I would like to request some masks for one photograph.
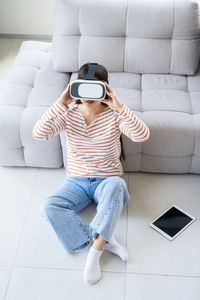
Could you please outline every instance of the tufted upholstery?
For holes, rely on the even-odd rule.
[[[199,26],[199,13],[198,0],[108,0],[104,1],[100,0],[91,1],[71,0],[60,0],[56,2],[52,53],[54,70],[65,72],[72,72],[77,71],[85,62],[94,61],[106,66],[107,70],[111,72],[154,73],[168,73],[182,75],[190,75],[194,74],[197,68],[199,59],[199,52],[198,48],[200,35]]]
[[[10,166],[24,166],[57,167],[62,166],[63,161],[62,154],[62,150],[59,136],[57,136],[46,144],[34,140],[32,136],[32,129],[36,122],[48,108],[54,100],[58,98],[69,80],[69,74],[55,71],[52,66],[51,55],[51,43],[46,42],[26,41],[21,44],[19,52],[14,61],[10,71],[6,79],[4,87],[1,91],[0,98],[0,164]]]
[[[97,62],[101,63],[101,54],[106,68],[108,62],[109,81],[121,101],[136,113],[148,126],[150,130],[150,139],[143,143],[134,143],[122,134],[126,157],[123,166],[125,172],[143,171],[148,172],[177,173],[200,173],[200,67],[198,66],[194,75],[174,74],[168,74],[163,70],[163,75],[157,68],[157,72],[145,72],[152,66],[138,61],[136,66],[129,61],[132,68],[138,67],[143,68],[144,72],[134,72],[127,68],[124,73],[123,69],[128,62],[121,68],[118,61],[120,57],[113,55],[111,60],[108,51],[109,62],[103,51],[99,56]],[[56,13],[60,13],[60,25],[57,17],[54,31],[55,35],[53,43],[33,41],[24,41],[21,46],[2,89],[0,95],[0,164],[6,166],[20,166],[58,168],[66,164],[66,158],[65,137],[63,132],[48,141],[40,141],[33,138],[32,130],[37,121],[53,102],[60,96],[66,85],[77,77],[77,67],[88,61],[97,61],[93,55],[89,56],[84,60],[79,51],[79,64],[77,58],[76,46],[73,54],[70,49],[74,44],[74,37],[67,36],[67,43],[65,43],[65,36],[60,35],[60,45],[57,37],[62,23],[63,29],[62,34],[71,33],[74,27],[73,35],[77,34],[76,29],[76,13],[71,20],[71,25],[63,23],[63,17],[67,12],[61,7],[68,3],[73,7],[78,0],[59,0],[56,4]],[[175,59],[172,67],[180,72],[181,68],[190,73],[194,72],[193,57],[185,61],[180,53],[180,64]],[[72,71],[61,72],[54,68],[54,64],[61,67],[61,62],[64,69],[72,66]],[[167,4],[160,8],[162,13],[170,16],[168,8],[170,2],[166,0]],[[194,21],[190,20],[188,29],[194,38]],[[188,0],[188,19],[190,15],[190,3],[194,3],[195,10],[197,4]],[[97,33],[96,38],[101,40],[100,32],[101,28],[96,26]],[[115,23],[116,33],[120,26],[121,20]],[[188,36],[188,44],[193,45],[194,39]],[[122,1],[117,0],[117,10],[122,6]],[[86,0],[86,5],[91,4],[91,10],[93,9],[92,0]],[[194,46],[190,49],[195,49],[194,56],[196,61],[198,55]],[[101,1],[106,5],[105,12],[108,8],[110,1],[106,2]],[[145,8],[146,0],[139,0]],[[108,35],[114,34],[110,29],[106,31]],[[61,45],[67,45],[68,49],[64,47],[61,54]],[[182,10],[187,15],[187,9]],[[89,28],[86,23],[84,28]],[[69,53],[69,58],[64,54]],[[82,33],[86,32],[82,28]],[[97,18],[96,23],[100,22]],[[181,26],[185,27],[185,23]]]

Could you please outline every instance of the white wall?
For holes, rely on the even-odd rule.
[[[53,19],[55,0],[0,0],[0,34],[18,34],[24,35],[22,34],[39,35],[52,35],[53,31]]]

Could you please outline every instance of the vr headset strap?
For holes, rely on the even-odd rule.
[[[95,73],[98,63],[90,63],[89,66],[89,68],[85,78],[87,80],[93,80]]]

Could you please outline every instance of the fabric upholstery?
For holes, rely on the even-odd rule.
[[[18,54],[15,59],[0,94],[0,164],[10,166],[57,167],[61,167],[63,162],[62,153],[62,148],[60,142],[60,138],[56,137],[47,144],[40,143],[32,138],[32,128],[43,112],[45,112],[54,100],[58,98],[69,80],[69,74],[55,71],[52,66],[51,55],[51,43],[35,41],[24,41],[21,45]]]
[[[55,70],[62,72],[72,72],[76,71],[85,63],[89,61],[94,61],[106,66],[107,70],[111,72],[129,72],[142,74],[147,73],[166,73],[182,75],[193,75],[197,69],[199,58],[199,52],[198,48],[200,35],[199,26],[199,7],[198,0],[128,0],[109,0],[105,1],[99,0],[92,1],[70,0],[58,0],[55,5],[55,11],[52,53],[53,66]]]

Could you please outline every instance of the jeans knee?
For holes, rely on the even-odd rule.
[[[122,200],[124,206],[130,199],[130,196],[128,190],[126,182],[123,178],[119,177],[118,184],[119,191],[122,195],[123,196],[118,198],[121,200]]]
[[[49,197],[48,197],[44,199],[41,204],[39,208],[40,215],[45,218],[48,218],[50,210],[51,210],[51,206],[52,202]]]
[[[127,187],[126,183],[124,179],[120,177],[117,177],[115,187],[115,189],[118,189],[121,194],[122,192],[123,196],[127,191]]]
[[[118,189],[121,191],[122,189],[126,188],[126,183],[124,179],[122,177],[118,176],[111,176],[103,182],[106,184],[108,179],[109,181],[109,183],[108,188],[115,191]]]
[[[111,197],[115,198],[116,199],[115,202],[117,201],[119,202],[121,201],[122,203],[123,198],[126,198],[127,201],[128,194],[127,196],[128,192],[126,182],[122,177],[118,176],[111,176],[103,182],[105,183],[103,184],[107,184],[107,180],[109,180],[109,183],[106,189],[105,188],[105,193],[108,192],[110,193]],[[118,196],[120,197],[115,197]],[[121,193],[121,197],[120,195]]]

